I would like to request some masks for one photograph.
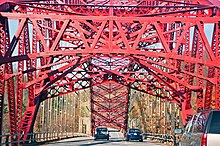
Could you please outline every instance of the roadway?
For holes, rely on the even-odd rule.
[[[148,140],[144,140],[144,142],[132,141],[125,141],[122,134],[120,133],[115,132],[110,134],[110,136],[111,136],[109,140],[94,140],[94,138],[92,137],[79,137],[62,140],[48,143],[44,145],[51,146],[60,146],[58,145],[67,146],[97,146],[133,146],[133,145],[140,146],[165,146],[165,144],[153,142]]]

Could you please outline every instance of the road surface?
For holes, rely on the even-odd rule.
[[[92,137],[79,137],[68,139],[63,140],[59,141],[51,142],[43,145],[52,146],[97,146],[95,145],[100,146],[166,146],[165,144],[153,142],[148,140],[144,140],[144,142],[132,141],[125,141],[122,134],[118,132],[115,132],[110,134],[111,138],[110,136],[109,142],[108,140],[94,140],[94,138]]]

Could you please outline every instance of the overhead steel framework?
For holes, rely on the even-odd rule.
[[[2,123],[4,103],[4,99],[8,98],[9,105],[10,129],[11,134],[25,133],[24,139],[28,139],[27,133],[32,132],[37,113],[40,103],[46,99],[87,88],[91,88],[92,131],[101,124],[126,131],[127,126],[128,111],[130,90],[133,89],[162,98],[177,104],[181,110],[181,114],[184,124],[192,112],[191,98],[196,98],[196,109],[200,110],[212,108],[219,109],[220,93],[220,13],[219,8],[220,4],[219,0],[109,0],[3,0],[0,6],[0,122],[2,132]],[[24,114],[22,114],[22,106],[24,89],[28,89],[28,103]]]

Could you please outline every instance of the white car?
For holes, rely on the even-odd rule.
[[[210,111],[207,111],[199,113],[194,115],[190,121],[189,121],[181,138],[179,144],[181,146],[220,146],[220,111],[214,110]]]

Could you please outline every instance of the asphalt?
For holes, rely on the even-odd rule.
[[[79,137],[68,139],[63,140],[59,141],[51,142],[43,145],[51,146],[55,146],[59,145],[66,146],[167,146],[166,144],[162,144],[160,143],[147,140],[142,141],[144,142],[134,141],[125,141],[123,136],[122,133],[118,132],[113,132],[115,133],[110,133],[110,137],[111,136],[109,140],[94,140],[94,138],[92,137]]]

